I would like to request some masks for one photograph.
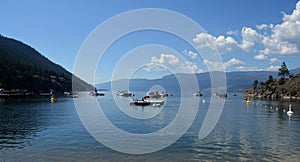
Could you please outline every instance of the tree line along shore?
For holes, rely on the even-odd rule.
[[[283,62],[281,66],[278,70],[278,74],[279,78],[278,79],[274,79],[273,75],[269,75],[268,80],[264,82],[265,81],[261,81],[255,80],[254,81],[251,88],[247,89],[243,92],[245,97],[249,97],[261,99],[300,99],[300,74],[296,74],[296,75],[290,73],[285,62]]]

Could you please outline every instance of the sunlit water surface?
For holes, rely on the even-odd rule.
[[[199,103],[194,103],[195,105],[199,104],[198,111],[196,118],[188,131],[176,142],[170,146],[157,152],[141,155],[131,155],[115,151],[108,148],[96,141],[86,130],[82,124],[77,114],[73,99],[67,98],[57,98],[53,104],[48,100],[21,101],[15,102],[5,102],[0,105],[0,161],[140,161],[144,159],[151,161],[156,161],[160,160],[169,161],[206,161],[204,160],[229,161],[296,161],[300,159],[300,101],[265,101],[257,100],[251,101],[251,105],[247,105],[240,94],[237,96],[229,96],[226,100],[221,116],[216,126],[213,130],[205,139],[199,140],[198,135],[200,129],[209,106],[210,97],[201,97]],[[171,122],[178,112],[180,101],[180,97],[176,95],[167,98],[166,104],[162,107],[134,107],[129,105],[131,98],[120,97],[116,96],[117,105],[110,91],[105,96],[97,98],[104,113],[110,119],[112,123],[122,130],[132,133],[147,133],[154,132],[163,128]],[[292,104],[293,112],[293,116],[288,116],[284,111],[288,109],[288,104]],[[74,99],[79,102],[86,102],[91,96],[82,96]],[[191,103],[199,98],[192,96],[186,96]],[[137,96],[142,96],[142,92],[136,92]],[[190,109],[194,104],[188,106],[183,108]],[[137,119],[134,117],[141,117],[145,119]],[[122,107],[120,112],[117,106]],[[204,98],[205,102],[201,102]]]

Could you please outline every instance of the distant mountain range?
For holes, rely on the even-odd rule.
[[[7,90],[18,89],[23,89],[34,92],[49,92],[49,89],[60,92],[72,90],[72,78],[75,84],[73,86],[78,90],[82,90],[93,89],[93,87],[72,74],[59,65],[54,63],[48,59],[33,48],[17,40],[5,37],[0,35],[0,88],[3,88]]]
[[[49,88],[60,92],[72,90],[72,78],[73,80],[73,85],[76,89],[74,90],[92,90],[93,86],[88,84],[72,74],[59,65],[52,62],[33,48],[19,41],[9,38],[0,35],[0,87],[8,90],[17,89],[25,89],[34,92],[49,92]],[[160,79],[154,79],[150,80],[146,79],[133,79],[129,80],[125,79],[102,83],[95,86],[99,89],[104,89],[111,90],[111,82],[114,86],[114,90],[123,90],[127,89],[127,83],[129,83],[129,91],[148,91],[152,86],[159,85],[168,91],[174,91],[180,89],[180,86],[176,78],[184,79],[188,83],[193,75],[189,74],[174,74],[172,75],[167,75]],[[267,80],[269,75],[271,75],[275,78],[277,78],[277,71],[250,71],[246,72],[226,72],[227,84],[227,91],[243,91],[251,86],[254,80],[263,81]],[[210,91],[211,84],[210,81],[210,75],[207,71],[206,73],[195,74],[199,84],[199,89],[202,91]],[[300,73],[300,67],[289,71],[295,75]]]
[[[124,90],[129,84],[129,91],[146,91],[150,90],[152,86],[158,85],[162,86],[166,90],[171,92],[173,91],[177,91],[181,88],[176,78],[183,78],[188,83],[192,78],[193,74],[176,74],[174,75],[167,75],[160,79],[154,79],[150,80],[146,79],[132,79],[130,80],[124,79],[98,84],[95,87],[105,89],[116,91],[120,90]],[[263,81],[267,80],[269,75],[271,75],[275,78],[278,78],[278,71],[244,71],[242,72],[226,72],[227,90],[229,92],[241,92],[248,88],[252,86],[254,80]],[[210,91],[211,85],[210,74],[208,72],[204,73],[196,74],[196,78],[197,78],[200,91]],[[295,75],[300,73],[300,68],[295,69],[290,71],[290,72]],[[190,90],[195,91],[191,86]],[[111,84],[113,85],[113,89],[111,89]],[[216,71],[211,73],[217,73]]]

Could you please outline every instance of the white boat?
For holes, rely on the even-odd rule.
[[[92,91],[88,93],[92,96],[104,96],[105,94],[104,93],[100,93]]]
[[[167,97],[168,95],[167,91],[162,91],[162,93],[160,93],[160,97]]]
[[[147,92],[146,96],[149,96],[149,98],[160,98],[161,96],[158,91],[151,91]]]
[[[132,96],[132,93],[131,93],[126,90],[124,91],[118,91],[116,94],[119,96],[129,97]]]
[[[150,102],[143,100],[134,100],[130,102],[130,105],[143,106],[147,106],[151,104]]]
[[[64,92],[64,96],[67,97],[74,98],[78,98],[78,94],[76,93],[68,92]]]
[[[162,105],[159,103],[153,103],[152,106],[155,107],[160,107]]]
[[[158,104],[163,105],[165,101],[161,99],[145,99],[144,101],[148,102],[153,105],[154,104]]]
[[[195,93],[194,92],[194,96],[203,96],[203,93],[202,95],[199,91]]]

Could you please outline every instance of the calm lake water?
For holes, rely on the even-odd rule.
[[[205,103],[200,102],[197,115],[191,127],[180,139],[170,146],[162,150],[156,152],[143,155],[132,155],[118,152],[108,148],[96,141],[87,131],[82,124],[77,114],[73,99],[67,98],[57,98],[53,104],[48,100],[40,101],[40,100],[21,102],[8,102],[0,104],[0,161],[141,161],[141,160],[154,161],[227,161],[298,161],[300,157],[300,101],[268,101],[254,100],[247,106],[240,93],[238,96],[229,96],[226,100],[224,108],[220,118],[216,126],[210,134],[205,138],[201,140],[198,139],[198,134],[209,106],[209,97],[203,97],[199,100],[205,99]],[[125,98],[119,97],[119,105],[123,106],[124,110],[132,115],[154,115],[152,118],[137,122],[129,116],[119,111],[109,91],[106,96],[97,98],[103,110],[112,123],[121,129],[134,133],[148,133],[156,131],[164,127],[172,121],[178,111],[178,107],[180,103],[180,97],[176,96],[168,97],[164,107],[133,107],[129,105],[130,98]],[[287,109],[289,104],[292,104],[293,112],[293,116],[288,116],[284,110]],[[89,97],[81,97],[74,99],[80,102],[85,102]],[[197,99],[193,96],[186,96],[190,100]],[[137,92],[138,96],[142,96],[142,92]]]

